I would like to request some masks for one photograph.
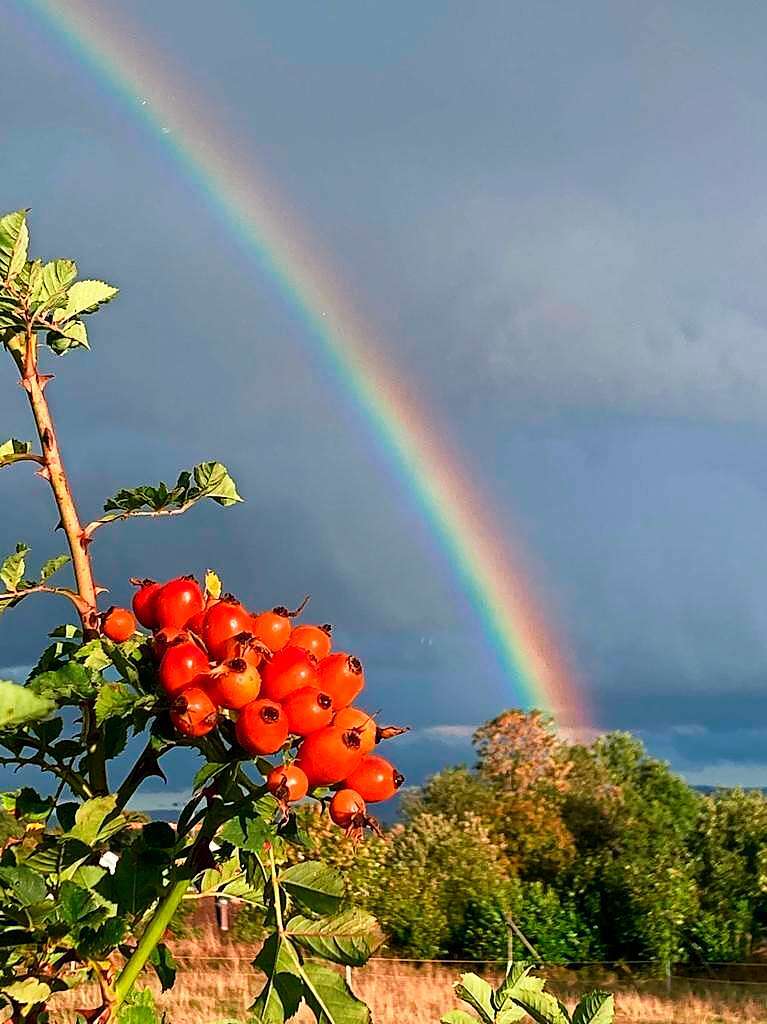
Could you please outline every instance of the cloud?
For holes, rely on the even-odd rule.
[[[713,209],[703,224],[683,202],[673,223],[654,209],[655,196],[649,196],[640,216],[606,196],[542,186],[539,190],[484,190],[481,196],[455,195],[464,215],[447,224],[439,213],[429,212],[429,243],[451,256],[451,266],[439,265],[441,284],[430,283],[442,301],[438,316],[449,379],[435,382],[449,394],[462,393],[470,403],[480,397],[486,410],[489,396],[519,413],[590,409],[728,420],[764,422],[767,405],[767,323],[760,300],[760,232],[748,216],[738,224],[741,274],[736,288],[722,275],[721,254],[734,246],[736,229],[725,211]],[[743,257],[743,251],[753,253],[753,267]]]
[[[406,734],[399,739],[399,743],[410,743],[433,742],[464,747],[470,742],[477,725],[438,724],[414,730]]]

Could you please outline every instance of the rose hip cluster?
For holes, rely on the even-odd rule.
[[[281,607],[252,614],[234,596],[206,597],[194,577],[187,576],[160,583],[148,580],[132,580],[139,587],[132,601],[136,620],[152,631],[159,685],[172,702],[170,716],[176,730],[189,737],[201,737],[214,729],[222,716],[234,717],[238,744],[253,757],[284,751],[294,758],[267,774],[267,789],[284,803],[300,800],[312,789],[336,787],[329,806],[333,822],[353,832],[370,822],[365,805],[390,799],[405,780],[389,761],[372,753],[377,743],[406,730],[378,727],[372,715],[352,705],[366,684],[361,661],[345,652],[332,652],[331,627],[293,623],[296,613]],[[129,638],[136,629],[135,619],[128,609],[112,608],[102,618],[102,632],[117,643]]]

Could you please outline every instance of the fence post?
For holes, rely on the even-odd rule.
[[[352,987],[352,967],[349,965],[345,965],[345,978],[347,986],[351,989]]]
[[[507,961],[506,970],[507,976],[511,971],[513,966],[514,954],[514,934],[507,920]]]
[[[515,922],[511,914],[509,914],[506,919],[510,935],[513,933],[519,938],[523,945],[529,952],[535,961],[542,962],[542,959],[538,953]]]

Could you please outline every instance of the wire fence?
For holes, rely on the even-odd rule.
[[[527,958],[543,974],[554,973],[559,984],[580,983],[582,975],[592,980],[603,975],[607,983],[617,988],[630,987],[640,988],[655,987],[670,989],[682,985],[694,989],[704,989],[710,986],[741,987],[767,993],[767,963],[740,961],[707,962],[696,965],[654,959],[630,960],[586,960],[572,961],[538,960]],[[428,969],[446,973],[452,969],[454,973],[469,971],[504,975],[510,963],[505,959],[482,960],[373,956],[362,968],[347,968],[347,977],[351,979],[360,972],[382,973],[393,976],[402,971],[418,972]],[[180,971],[226,969],[230,974],[244,975],[251,974],[254,955],[224,953],[208,955],[174,952]],[[243,965],[243,970],[233,970],[235,965]]]

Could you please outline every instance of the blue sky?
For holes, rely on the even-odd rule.
[[[241,148],[281,189],[368,320],[383,350],[409,379],[493,503],[500,525],[523,543],[538,586],[583,681],[600,727],[638,730],[654,751],[695,782],[767,784],[764,708],[767,622],[767,301],[763,284],[767,236],[767,68],[762,57],[767,11],[762,4],[675,3],[399,4],[260,5],[170,0],[122,5],[107,0],[208,98]],[[60,363],[50,392],[82,505],[88,512],[120,486],[166,478],[203,457],[227,461],[248,501],[236,510],[201,509],[176,522],[128,524],[103,531],[94,550],[100,579],[118,601],[128,598],[127,577],[216,569],[253,606],[295,602],[311,591],[316,617],[336,622],[339,641],[359,652],[368,665],[370,701],[415,726],[399,757],[412,776],[469,756],[469,729],[517,699],[514,682],[503,678],[428,528],[381,460],[348,398],[320,366],[306,327],[213,214],[168,152],[23,3],[10,0],[5,21],[2,192],[2,208],[31,206],[34,244],[41,256],[74,255],[86,276],[102,276],[122,287],[120,300],[93,321],[93,355],[75,354]],[[6,538],[30,541],[42,558],[58,550],[42,484],[22,468],[3,477]],[[0,665],[29,665],[59,610],[31,601],[0,623]],[[2,436],[28,434],[26,409],[9,373],[2,409]],[[170,785],[184,788],[182,765]]]

